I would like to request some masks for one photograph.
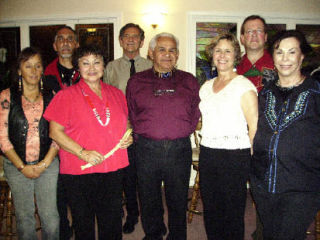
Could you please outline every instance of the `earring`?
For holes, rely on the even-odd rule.
[[[22,92],[22,77],[23,76],[19,75],[18,83],[19,91]]]
[[[43,76],[45,75],[42,75],[40,81],[40,90],[42,93],[43,89]]]

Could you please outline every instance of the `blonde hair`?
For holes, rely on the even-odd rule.
[[[214,48],[217,46],[220,40],[224,40],[224,39],[230,42],[234,49],[235,55],[235,65],[236,65],[240,62],[241,58],[241,54],[239,41],[237,39],[233,34],[229,33],[224,33],[213,38],[213,39],[209,45],[207,45],[206,49],[206,53],[212,60],[213,52]]]

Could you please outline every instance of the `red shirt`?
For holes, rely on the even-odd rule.
[[[263,87],[262,78],[262,74],[265,69],[271,70],[275,69],[274,68],[273,60],[270,54],[265,50],[264,51],[264,55],[258,60],[253,64],[251,63],[246,54],[242,57],[242,59],[240,63],[237,67],[237,72],[239,75],[243,75],[249,79],[256,87],[259,92],[262,88]]]
[[[67,86],[62,83],[62,81],[58,68],[57,63],[58,65],[59,58],[56,58],[47,66],[44,73],[46,76],[49,75],[55,76],[58,82],[61,89],[65,89],[65,88],[69,86]],[[78,78],[79,74],[80,73],[76,72],[73,77],[72,79],[72,83],[75,83]]]
[[[71,86],[57,93],[45,111],[44,117],[49,121],[54,121],[63,126],[66,134],[76,142],[86,149],[91,150],[95,150],[104,155],[117,145],[125,132],[127,125],[128,114],[126,102],[124,94],[116,88],[101,82],[101,90],[102,100],[93,92],[82,78],[79,83]],[[95,173],[104,173],[114,171],[128,166],[127,149],[119,149],[110,157],[102,163],[86,169],[82,171],[81,166],[87,163],[74,155],[62,149],[59,151],[60,161],[60,173],[77,175]],[[110,121],[108,125],[104,127],[99,123],[94,114],[92,109],[84,96],[83,92],[88,95],[100,116],[103,123],[106,123],[106,101],[110,111]]]

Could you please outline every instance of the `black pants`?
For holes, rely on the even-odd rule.
[[[246,183],[248,179],[250,155],[250,149],[237,150],[213,149],[201,146],[199,163],[200,187],[204,211],[204,219],[206,232],[208,240],[243,240],[244,236],[244,218],[246,199],[247,194]]]
[[[70,235],[69,231],[73,231],[70,228],[70,224],[68,218],[68,209],[67,211],[68,202],[66,194],[66,191],[61,179],[61,175],[59,174],[58,178],[57,187],[57,206],[59,214],[60,220],[60,240],[69,240]]]
[[[263,240],[304,240],[306,237],[306,233],[307,229],[313,220],[317,212],[320,208],[320,193],[302,193],[296,192],[277,194],[269,193],[251,183],[251,188],[254,200],[256,203],[257,208],[263,227]]]
[[[123,174],[121,170],[108,173],[100,173],[80,175],[74,175],[62,174],[61,178],[66,188],[67,196],[69,200],[75,233],[75,239],[91,240],[95,240],[95,217],[97,218],[98,226],[98,234],[100,240],[122,240],[122,221],[121,217],[122,189]]]
[[[169,234],[167,239],[182,240],[186,240],[186,222],[187,200],[188,188],[192,158],[190,138],[185,138],[174,140],[170,140],[156,141],[139,136],[136,146],[137,159],[136,163],[138,178],[138,187],[139,197],[141,204],[141,211],[142,223],[147,239],[162,239],[162,232],[164,227],[162,197],[161,187],[162,181],[164,182],[166,202],[168,209],[168,222]]]
[[[135,144],[132,144],[128,149],[129,166],[124,169],[124,177],[123,186],[126,199],[126,204],[127,216],[128,220],[135,220],[138,218],[139,214],[138,204],[137,199],[137,180],[136,163]]]

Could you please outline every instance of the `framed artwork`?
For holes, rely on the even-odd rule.
[[[10,72],[16,71],[15,70],[15,65],[18,55],[20,51],[20,27],[1,27],[0,30],[0,90],[1,90],[8,87],[9,86],[11,81],[11,77]]]
[[[196,72],[195,74],[201,86],[206,80],[214,78],[217,74],[213,72],[211,65],[211,59],[209,59],[206,53],[206,48],[211,42],[214,37],[224,33],[231,33],[237,36],[238,30],[239,27],[239,37],[240,35],[240,25],[238,28],[237,22],[230,23],[224,22],[197,22],[196,25]],[[275,24],[271,23],[273,24],[268,24],[267,30],[268,36],[268,40],[271,40],[276,33],[286,29],[286,24]],[[266,48],[267,48],[269,44],[267,41]]]
[[[311,46],[313,50],[312,54],[305,59],[304,63],[304,67],[311,70],[320,66],[320,25],[312,24],[297,24],[295,28],[305,34],[307,41]]]
[[[30,42],[30,46],[36,47],[40,49],[43,57],[43,62],[45,68],[51,61],[53,61],[57,56],[57,54],[53,48],[53,44],[55,35],[57,31],[60,27],[65,26],[65,24],[59,24],[57,25],[50,25],[34,26],[30,26],[29,29]]]
[[[211,67],[211,61],[205,53],[205,48],[210,42],[213,37],[224,32],[230,32],[237,36],[238,40],[240,40],[240,29],[244,19],[251,14],[242,15],[221,13],[222,12],[189,12],[187,15],[187,70],[196,76],[201,85],[206,80],[212,78]],[[266,20],[268,27],[267,31],[268,35],[268,39],[267,46],[275,34],[279,31],[287,29],[298,29],[305,33],[308,41],[314,49],[315,54],[318,58],[316,59],[319,66],[320,46],[320,26],[318,23],[320,22],[320,18],[318,17],[295,15],[280,16],[275,15],[265,16],[264,13],[255,13],[261,16]],[[242,53],[244,51],[243,45],[241,46]]]
[[[79,42],[80,46],[86,45],[89,44],[95,44],[99,46],[104,52],[104,57],[105,63],[109,63],[108,62],[113,60],[114,58],[114,28],[113,23],[109,23],[105,24],[76,24],[75,27],[77,34],[79,38]]]
[[[270,45],[272,40],[276,34],[277,33],[281,31],[286,30],[286,24],[267,24],[267,31],[268,39],[266,44],[266,48],[268,48]]]
[[[225,33],[230,32],[235,35],[237,35],[237,23],[224,23],[202,22],[198,22],[196,25],[196,76],[201,86],[206,80],[214,78],[214,73],[212,72],[211,61],[206,53],[206,46],[210,44],[213,38],[221,34]]]

